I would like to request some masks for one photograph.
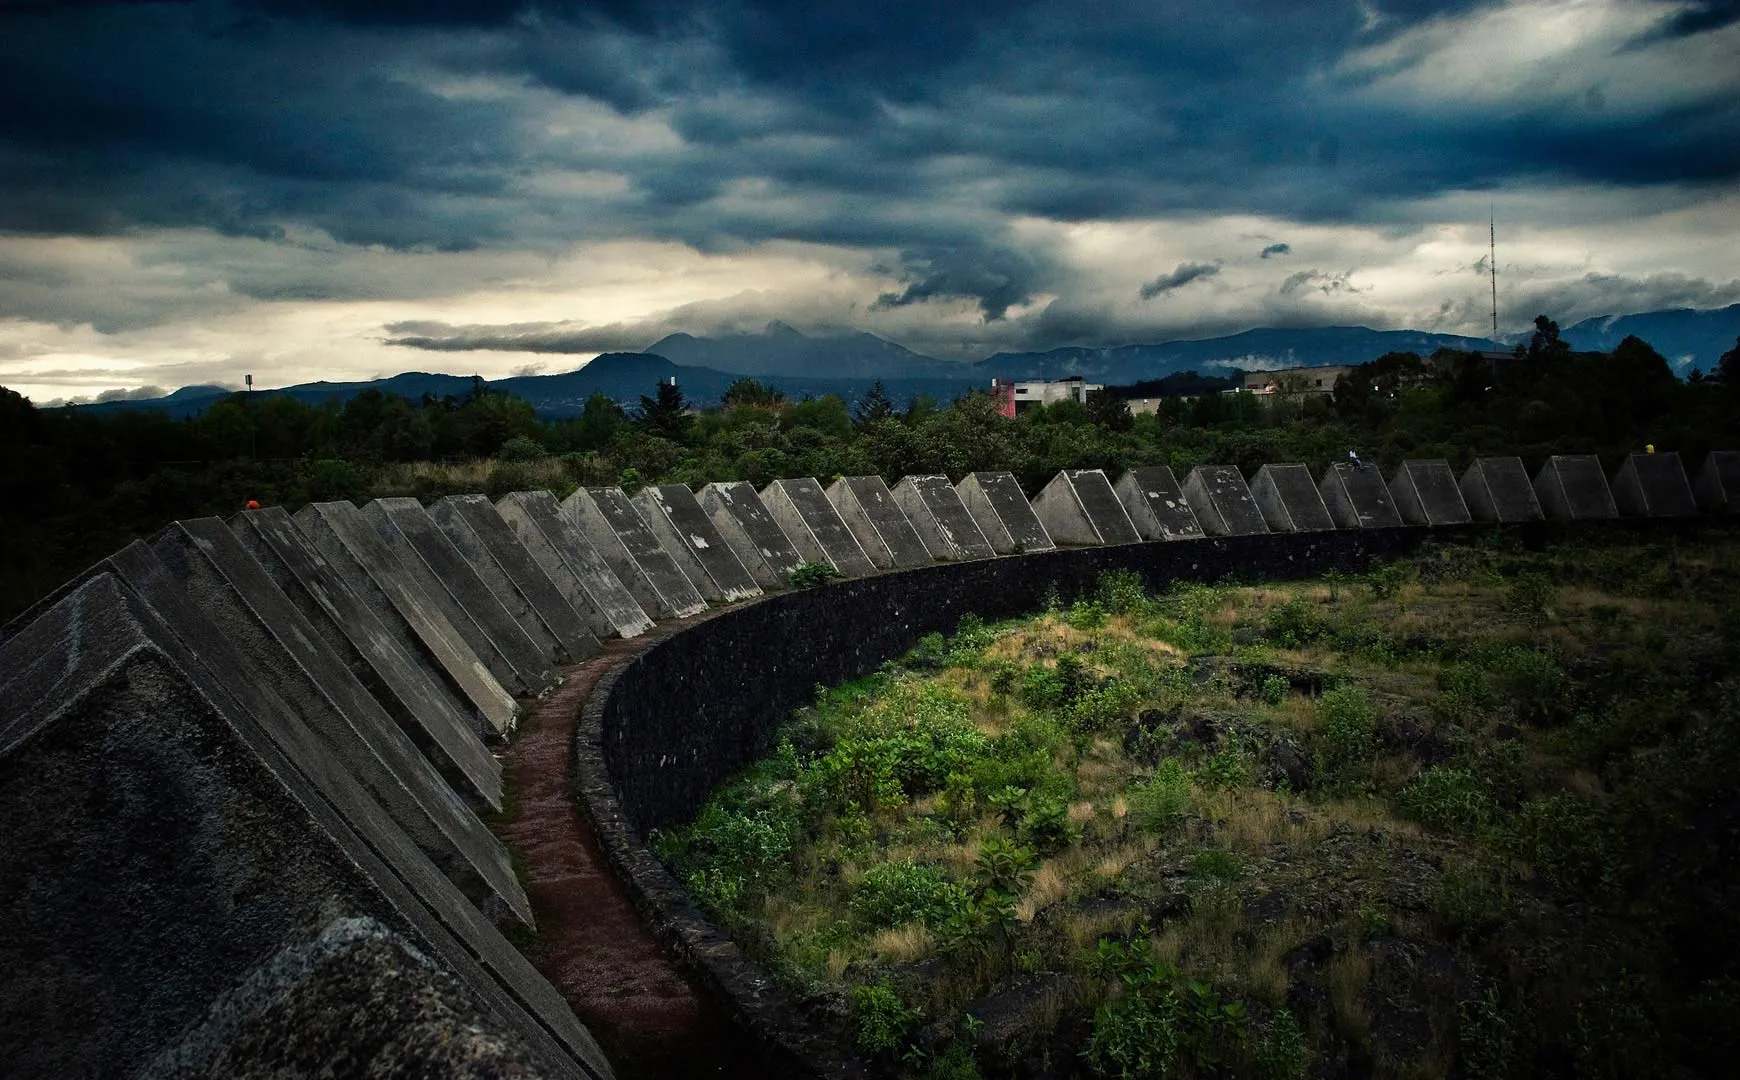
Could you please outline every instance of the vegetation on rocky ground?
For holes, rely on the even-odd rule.
[[[1058,599],[1032,618],[933,636],[871,678],[822,692],[784,728],[774,753],[720,790],[690,826],[655,838],[655,847],[702,904],[815,1016],[888,1076],[1689,1076],[1725,1073],[1740,1035],[1740,874],[1733,859],[1740,814],[1740,539],[1717,531],[1648,543],[1613,535],[1526,551],[1505,538],[1436,547],[1368,573],[1287,584],[1182,585],[1153,596],[1133,576],[1107,575],[1094,595]]]

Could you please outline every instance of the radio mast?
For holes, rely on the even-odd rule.
[[[1495,204],[1493,205],[1489,222],[1489,268],[1491,280],[1492,310],[1492,339],[1496,344],[1499,340],[1497,299],[1496,292],[1495,227]]]

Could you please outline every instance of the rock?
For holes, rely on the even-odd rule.
[[[1262,782],[1266,788],[1275,789],[1285,782],[1289,790],[1296,793],[1308,790],[1312,785],[1314,777],[1311,759],[1307,752],[1289,737],[1281,736],[1269,745],[1261,755]]]

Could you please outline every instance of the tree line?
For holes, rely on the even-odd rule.
[[[178,517],[232,513],[250,499],[294,507],[310,501],[403,493],[428,498],[481,486],[494,495],[517,487],[748,480],[760,486],[777,477],[879,474],[891,481],[910,474],[1010,470],[1032,491],[1060,469],[1165,464],[1180,472],[1204,462],[1233,464],[1248,472],[1267,462],[1302,461],[1315,471],[1352,451],[1388,466],[1406,458],[1443,457],[1460,467],[1477,454],[1520,454],[1531,467],[1551,453],[1597,453],[1609,462],[1647,443],[1680,451],[1692,466],[1710,449],[1740,448],[1735,419],[1740,401],[1740,341],[1711,377],[1677,378],[1667,360],[1641,339],[1629,337],[1609,353],[1573,352],[1543,316],[1530,342],[1503,360],[1443,349],[1431,356],[1389,353],[1344,375],[1332,395],[1220,393],[1194,373],[1168,382],[1203,392],[1163,397],[1155,414],[1132,416],[1122,395],[1110,392],[1003,416],[982,391],[943,404],[923,397],[898,407],[878,385],[855,403],[832,396],[796,401],[747,377],[729,388],[718,407],[694,409],[679,387],[665,384],[627,407],[594,394],[576,418],[542,419],[528,402],[478,385],[470,394],[412,401],[376,390],[315,404],[280,394],[232,395],[183,420],[150,410],[38,409],[20,395],[0,387],[0,618],[5,618],[107,552]],[[394,470],[409,463],[490,461],[486,470]]]

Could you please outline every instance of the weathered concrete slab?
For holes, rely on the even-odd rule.
[[[705,514],[688,487],[679,484],[648,486],[632,498],[633,503],[664,548],[675,559],[700,592],[709,600],[730,602],[761,596],[761,590]]]
[[[925,545],[879,475],[840,477],[826,489],[827,496],[872,562],[882,569],[909,568],[927,565],[934,561]]]
[[[551,642],[551,663],[573,663],[597,653],[600,645],[588,626],[514,534],[485,494],[451,495],[428,507],[428,514],[523,629],[537,628],[537,638]]]
[[[222,633],[199,614],[148,548],[138,542],[96,567],[0,644],[0,822],[8,873],[0,890],[0,968],[8,987],[0,999],[0,1059],[19,1076],[136,1075],[178,1043],[247,972],[342,916],[376,919],[452,973],[483,1011],[524,1042],[544,1067],[561,1076],[609,1075],[602,1053],[554,991],[410,841],[343,766],[249,670]]]
[[[425,512],[420,502],[412,498],[373,499],[360,511],[404,565],[443,610],[449,620],[511,693],[537,695],[558,681],[548,657],[554,641],[547,647],[529,637]]]
[[[1328,466],[1319,481],[1318,490],[1327,511],[1337,527],[1347,529],[1398,527],[1404,525],[1380,469],[1376,465],[1351,461],[1337,461]]]
[[[684,617],[706,609],[706,600],[665,550],[622,490],[614,487],[577,488],[561,506],[650,613],[654,609],[673,617]]]
[[[1657,453],[1631,453],[1613,476],[1611,491],[1616,506],[1623,515],[1635,517],[1688,517],[1697,515],[1698,508],[1678,453],[1669,451]]]
[[[1393,501],[1404,522],[1410,524],[1435,526],[1465,524],[1472,520],[1455,476],[1447,461],[1440,459],[1404,461],[1390,478],[1389,485]]]
[[[1202,538],[1204,533],[1183,495],[1182,490],[1170,468],[1163,466],[1142,466],[1126,470],[1116,483],[1114,489],[1140,535],[1147,540],[1181,540]]]
[[[1243,535],[1268,533],[1268,526],[1241,474],[1236,467],[1223,465],[1204,465],[1193,468],[1182,487],[1185,498],[1205,532],[1210,536]]]
[[[789,575],[803,563],[803,557],[765,507],[753,485],[745,481],[706,484],[697,495],[698,502],[717,530],[758,584],[766,590],[789,586]]]
[[[514,1077],[520,1080],[545,1080],[553,1074],[530,1059],[520,1041],[478,1005],[453,976],[426,957],[411,941],[371,917],[336,918],[310,940],[301,934],[214,1001],[203,1020],[139,1074],[155,1080],[203,1080],[351,1074],[378,1076],[387,1070],[404,1077]]]
[[[1277,532],[1302,532],[1331,530],[1336,525],[1305,465],[1296,463],[1265,464],[1259,468],[1250,485],[1252,495],[1271,530]]]
[[[954,487],[943,474],[905,476],[893,488],[891,493],[933,559],[947,561],[987,558],[994,556],[995,551],[968,511]]]
[[[955,487],[969,512],[997,553],[1014,554],[1053,550],[1056,545],[1032,508],[1014,475],[1008,472],[976,472],[964,477]]]
[[[1565,521],[1616,519],[1618,512],[1598,458],[1593,455],[1555,455],[1547,460],[1534,478],[1533,488],[1544,513],[1549,519]]]
[[[477,735],[484,722],[471,703],[447,686],[400,622],[394,630],[375,613],[301,533],[281,506],[240,512],[230,523],[232,533],[315,630],[457,791],[501,809],[501,767]]]
[[[492,916],[504,908],[529,928],[533,921],[530,905],[501,844],[460,799],[276,585],[220,520],[208,517],[172,523],[151,542],[151,551],[185,590],[186,598],[237,649],[254,677],[278,696],[352,773],[422,851],[471,899]]]
[[[572,605],[588,622],[595,634],[614,634],[627,639],[638,635],[653,627],[653,622],[608,563],[566,514],[549,491],[510,492],[499,500],[495,507],[520,541]]]
[[[807,561],[829,563],[845,577],[859,577],[874,573],[876,569],[815,478],[774,479],[760,494],[763,504]]]
[[[1476,459],[1463,474],[1459,485],[1461,493],[1473,520],[1484,522],[1512,523],[1543,520],[1543,512],[1527,473],[1520,459],[1515,457],[1486,457]]]
[[[1138,542],[1142,538],[1101,470],[1062,470],[1053,478],[1032,502],[1032,507],[1051,539],[1060,544],[1082,546]]]
[[[518,707],[508,690],[500,683],[362,515],[348,501],[306,505],[293,516],[297,526],[315,548],[386,625],[395,626],[431,660],[432,665],[477,711],[487,735],[504,736],[517,724]]]
[[[1710,513],[1730,514],[1740,509],[1740,451],[1712,451],[1707,455],[1697,477],[1695,496],[1700,507]]]

